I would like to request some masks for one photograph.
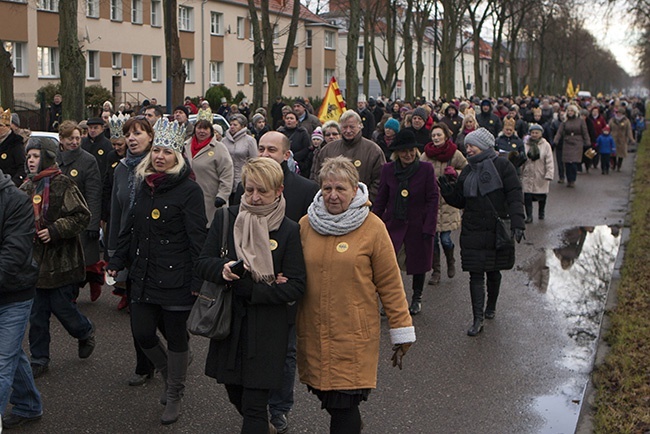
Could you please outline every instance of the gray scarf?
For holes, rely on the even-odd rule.
[[[468,163],[471,169],[464,181],[463,190],[464,197],[472,197],[485,196],[493,191],[503,188],[503,184],[500,176],[494,164],[494,160],[499,157],[496,153],[491,150],[487,150],[468,158]]]
[[[352,232],[362,225],[369,213],[368,188],[364,183],[359,182],[357,192],[348,209],[342,213],[334,215],[329,213],[325,206],[321,190],[319,190],[308,210],[309,223],[315,231],[322,235],[329,235],[340,236]]]

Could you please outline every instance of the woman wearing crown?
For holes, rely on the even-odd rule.
[[[145,156],[135,170],[136,177],[140,181],[126,226],[121,228],[116,251],[107,267],[109,275],[116,277],[118,271],[128,267],[131,283],[131,322],[133,334],[143,351],[162,375],[165,382],[165,390],[161,400],[166,405],[160,421],[163,425],[176,422],[180,412],[180,402],[183,395],[189,355],[186,322],[195,298],[192,292],[198,292],[201,281],[193,276],[192,270],[193,264],[197,260],[207,233],[203,194],[199,185],[190,178],[190,168],[182,153],[186,128],[162,118],[154,127],[154,138],[151,151]],[[156,332],[158,322],[163,322],[167,337],[167,349],[158,339]]]

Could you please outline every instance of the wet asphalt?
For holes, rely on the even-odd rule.
[[[579,175],[574,190],[552,181],[545,219],[528,225],[525,240],[518,246],[515,269],[504,273],[496,319],[486,321],[484,332],[474,339],[465,335],[471,321],[468,274],[460,271],[450,280],[444,273],[439,286],[425,286],[422,313],[413,318],[418,340],[405,357],[403,371],[391,367],[387,322],[383,320],[377,390],[360,406],[366,433],[573,433],[588,377],[583,360],[591,364],[592,353],[576,357],[576,341],[567,326],[567,314],[549,294],[536,288],[530,271],[543,252],[560,246],[565,230],[578,226],[623,225],[628,207],[634,154],[630,154],[621,172],[601,176],[600,169]],[[163,428],[158,422],[163,408],[158,402],[162,381],[157,378],[140,387],[128,387],[127,380],[135,367],[128,314],[116,310],[118,299],[106,288],[98,302],[91,303],[87,289],[82,291],[79,301],[80,308],[96,324],[97,348],[88,360],[77,359],[77,344],[53,317],[50,371],[36,381],[44,402],[44,416],[40,421],[10,432],[56,433],[238,433],[241,427],[241,417],[228,402],[224,388],[203,374],[208,340],[195,337],[190,340],[195,359],[189,370],[182,413],[178,423]],[[305,386],[296,381],[294,409],[289,415],[290,433],[327,433],[329,419],[316,397],[308,393]],[[410,279],[405,277],[405,288],[410,299]]]

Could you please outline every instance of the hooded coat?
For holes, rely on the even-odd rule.
[[[245,162],[250,158],[258,157],[257,144],[256,139],[249,135],[247,128],[243,128],[232,136],[231,130],[226,131],[224,136],[222,142],[226,147],[232,159],[233,165],[233,183],[231,188],[231,192],[235,193],[237,186],[241,180],[241,171]]]
[[[616,145],[616,158],[627,158],[628,146],[630,143],[634,143],[634,137],[632,131],[631,124],[628,118],[624,117],[620,120],[618,120],[613,116],[608,123],[610,127],[610,134]]]
[[[538,145],[540,153],[539,159],[535,160],[527,159],[522,168],[522,188],[524,193],[541,194],[548,194],[550,183],[553,179],[554,175],[554,165],[553,152],[549,143],[544,138],[540,138]],[[529,140],[524,143],[526,153],[530,152]]]

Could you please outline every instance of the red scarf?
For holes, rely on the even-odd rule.
[[[50,186],[51,177],[52,178],[62,173],[57,166],[54,166],[43,170],[31,178],[34,185],[34,190],[32,196],[32,201],[35,219],[36,230],[39,231],[45,227],[45,216],[49,208]]]
[[[198,142],[197,136],[193,136],[192,139],[191,144],[191,148],[192,158],[194,158],[198,152],[210,143],[212,139],[212,137],[210,137],[202,142]]]
[[[167,179],[168,175],[167,173],[161,172],[157,172],[146,176],[145,180],[149,187],[154,191]]]
[[[449,161],[453,156],[457,149],[457,147],[451,139],[447,139],[445,143],[441,146],[436,146],[431,142],[426,145],[425,146],[424,150],[427,156],[432,159],[443,162]]]

